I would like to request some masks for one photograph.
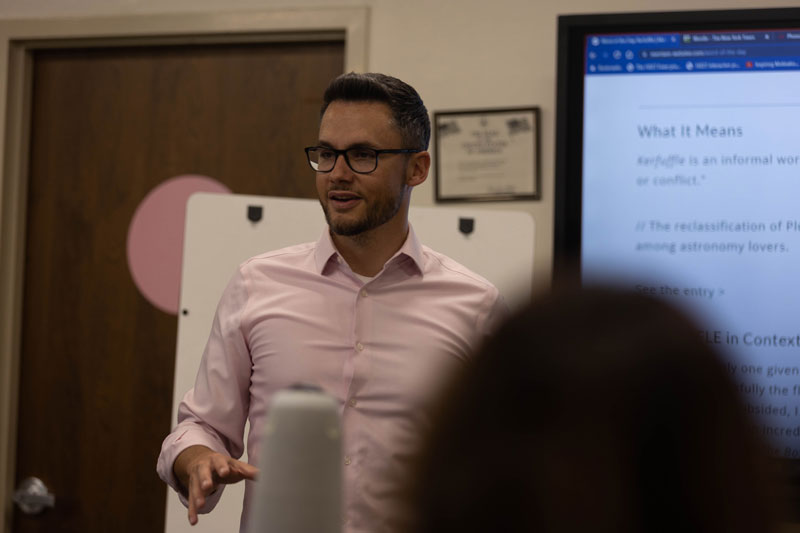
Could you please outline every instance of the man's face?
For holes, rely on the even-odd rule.
[[[368,174],[356,174],[347,164],[343,155],[339,156],[331,173],[317,173],[316,182],[320,202],[331,230],[334,234],[346,236],[358,235],[405,216],[401,208],[408,197],[406,181],[407,157],[402,154],[380,154],[377,169]],[[319,145],[341,150],[357,147],[377,149],[392,149],[403,148],[401,134],[392,124],[391,111],[387,105],[379,102],[356,102],[334,101],[327,107],[320,124]]]

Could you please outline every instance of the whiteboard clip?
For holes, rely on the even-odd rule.
[[[247,217],[251,222],[255,223],[261,220],[263,212],[263,208],[260,206],[256,206],[252,205],[248,206]]]
[[[465,235],[468,235],[472,233],[474,229],[474,218],[459,218],[459,231]]]

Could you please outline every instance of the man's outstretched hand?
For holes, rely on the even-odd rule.
[[[197,445],[188,447],[179,454],[174,463],[173,470],[176,476],[182,485],[188,500],[188,520],[193,526],[198,520],[198,511],[206,504],[206,497],[216,491],[220,484],[231,484],[239,482],[245,479],[255,480],[259,470],[251,465],[216,452],[204,446]]]

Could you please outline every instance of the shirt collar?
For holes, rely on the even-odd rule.
[[[421,244],[415,233],[413,227],[409,222],[409,230],[408,235],[404,243],[401,247],[387,262],[387,264],[392,263],[402,257],[407,257],[412,260],[420,274],[424,273],[424,268],[422,248]],[[328,225],[325,227],[317,243],[315,251],[315,263],[317,272],[323,274],[326,266],[332,261],[338,261],[339,255],[331,238]]]

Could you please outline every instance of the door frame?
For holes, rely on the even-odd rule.
[[[344,71],[367,71],[368,7],[349,7],[225,12],[210,12],[71,18],[0,20],[0,518],[0,532],[10,532],[13,513],[12,495],[14,490],[21,329],[24,271],[27,191],[33,52],[38,49],[119,46],[136,46],[298,41],[343,39],[345,44]]]

